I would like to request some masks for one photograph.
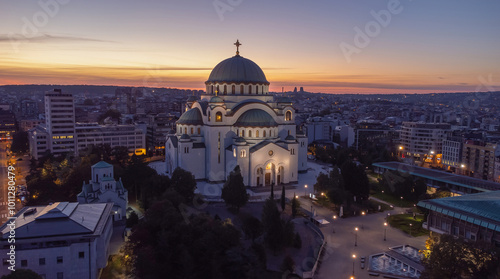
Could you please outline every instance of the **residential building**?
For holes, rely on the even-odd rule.
[[[416,160],[422,161],[432,154],[442,154],[442,150],[443,140],[445,140],[451,128],[450,124],[420,123],[421,122],[403,122],[401,129],[400,137],[403,154]]]
[[[109,254],[109,245],[113,230],[113,226],[111,217],[112,203],[80,204],[76,202],[59,202],[44,206],[30,206],[22,208],[15,216],[15,220],[11,219],[0,227],[2,233],[0,254],[4,265],[0,270],[0,275],[10,274],[9,265],[9,259],[7,254],[10,250],[9,236],[15,232],[15,269],[30,269],[48,279],[98,279],[101,270],[106,266]],[[15,225],[12,229],[10,225],[10,220],[14,220]]]
[[[171,130],[175,130],[175,123],[178,118],[173,115],[161,113],[156,115],[149,115],[149,122],[147,126],[147,134],[146,139],[147,147],[148,151],[157,154],[164,154],[165,143],[166,141],[166,137]]]
[[[70,93],[63,93],[61,89],[54,89],[54,91],[45,92],[45,124],[46,130],[49,136],[48,140],[50,152],[55,155],[75,152],[75,140],[74,136],[75,132],[75,112],[73,95]]]
[[[138,150],[142,150],[141,153],[145,151],[145,136],[144,132],[133,124],[127,125],[100,125],[97,123],[77,123],[75,128],[78,150],[79,152],[86,149],[91,146],[109,145],[112,148],[119,146],[124,146],[132,152]]]
[[[491,143],[487,143],[482,141],[474,140],[466,140],[463,146],[462,157],[462,162],[464,165],[464,170],[465,174],[476,178],[494,181],[495,179],[494,173],[495,169],[495,151],[497,147],[497,144]]]

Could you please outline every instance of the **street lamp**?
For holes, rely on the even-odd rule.
[[[365,212],[363,210],[361,213],[362,216],[365,216]],[[364,225],[362,221],[362,227],[360,228],[364,229]]]
[[[388,226],[387,222],[384,222],[384,241],[386,241],[386,236],[387,224]]]
[[[401,207],[403,207],[403,196],[400,197],[401,201]]]
[[[412,235],[412,223],[409,224],[410,228],[410,238]]]
[[[307,184],[303,187],[305,188],[304,192],[305,190],[304,194],[305,192],[304,196],[307,196],[307,191],[308,185]]]
[[[352,274],[353,276],[351,277],[352,279],[354,275],[354,270],[356,255],[354,254],[352,255],[353,261],[353,265]]]
[[[358,227],[355,227],[355,241],[354,246],[357,246],[357,235]]]

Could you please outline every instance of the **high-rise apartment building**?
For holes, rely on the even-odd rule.
[[[57,155],[70,152],[75,152],[75,140],[74,136],[75,132],[75,113],[73,95],[70,93],[63,93],[61,89],[54,89],[53,93],[50,91],[45,93],[45,108],[46,130],[49,135],[49,148],[54,155]]]
[[[450,124],[420,123],[418,122],[403,122],[400,137],[402,149],[402,153],[409,157],[413,157],[417,160],[424,160],[425,155],[436,154],[442,154],[442,148],[443,142],[447,137],[447,135],[451,128]]]

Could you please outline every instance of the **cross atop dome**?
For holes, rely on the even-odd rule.
[[[239,46],[242,45],[237,38],[237,42],[233,44],[237,47],[236,56],[239,56]]]

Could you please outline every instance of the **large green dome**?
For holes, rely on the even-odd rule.
[[[239,83],[252,83],[269,84],[263,71],[257,64],[250,60],[242,57],[238,55],[236,55],[221,62],[215,66],[210,75],[206,83],[216,82]]]
[[[182,114],[182,115],[176,123],[176,124],[193,125],[203,125],[203,122],[201,113],[199,109],[197,108],[193,108]]]
[[[242,114],[238,119],[234,125],[234,126],[245,127],[273,127],[277,126],[277,124],[271,115],[264,111],[260,109],[250,109]]]

